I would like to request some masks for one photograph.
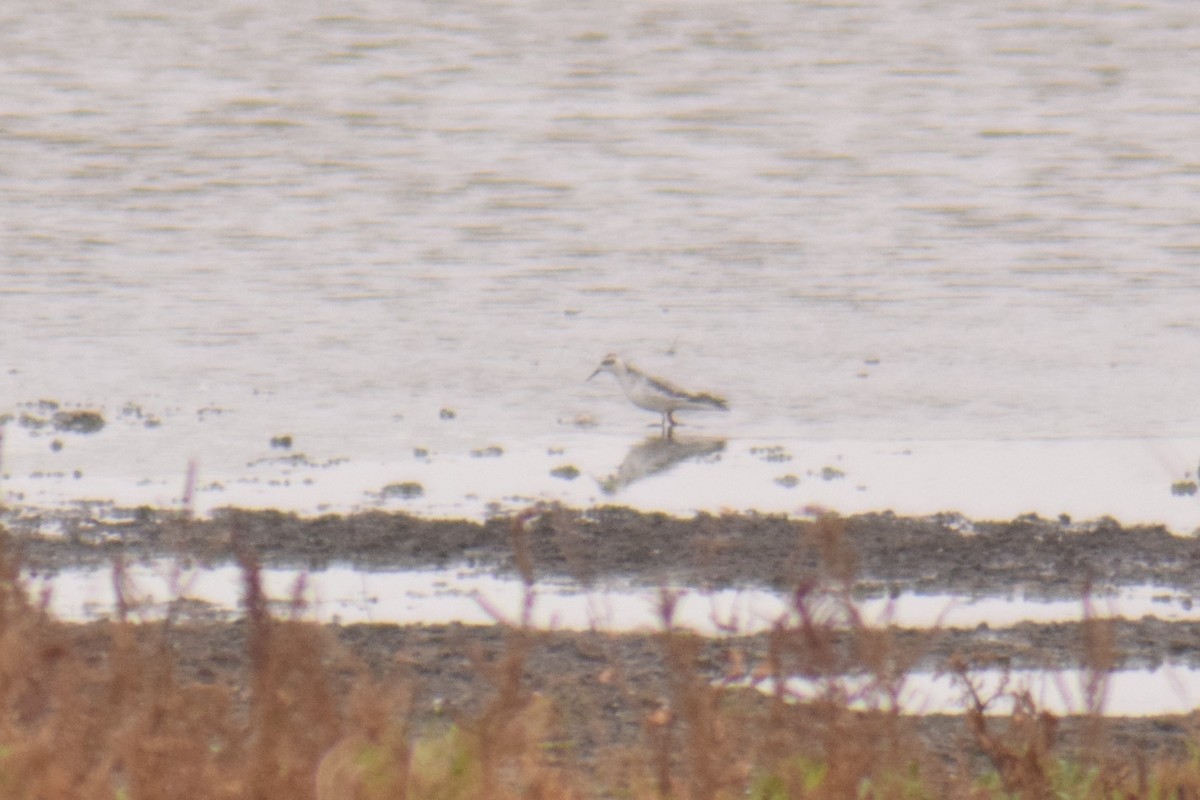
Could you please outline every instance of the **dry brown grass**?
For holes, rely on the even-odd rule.
[[[100,649],[77,647],[71,626],[56,620],[24,590],[10,548],[0,548],[0,798],[434,798],[438,799],[614,797],[692,800],[812,798],[1200,798],[1200,759],[1158,762],[1108,749],[1100,715],[1081,752],[1065,757],[1058,743],[1058,720],[1017,691],[1015,713],[1001,718],[986,713],[996,698],[982,695],[965,660],[956,667],[969,702],[961,727],[967,750],[959,760],[931,753],[917,733],[917,721],[901,713],[897,696],[918,654],[899,648],[888,632],[863,625],[850,596],[857,569],[834,517],[816,524],[804,545],[822,552],[822,571],[796,583],[794,620],[772,631],[766,657],[755,662],[731,645],[720,677],[702,659],[703,641],[673,624],[674,596],[663,591],[660,642],[667,683],[666,693],[645,711],[637,741],[604,743],[606,753],[624,752],[620,761],[583,769],[553,746],[567,735],[558,701],[536,690],[537,676],[529,676],[529,655],[540,641],[523,620],[512,621],[501,657],[476,662],[492,693],[480,712],[439,728],[414,726],[410,684],[378,678],[337,644],[326,627],[269,614],[253,553],[242,555],[248,667],[236,687],[182,680],[172,645],[175,621],[136,623],[122,610]],[[1100,620],[1089,619],[1087,663],[1099,683],[1114,661],[1111,633]],[[519,571],[531,590],[534,580],[526,530],[530,515],[521,515],[512,524],[512,544]],[[787,677],[805,675],[821,689],[802,702],[788,690]],[[811,598],[834,597],[842,622],[832,623]],[[850,671],[867,676],[871,702],[843,680]],[[113,580],[124,586],[119,563]]]

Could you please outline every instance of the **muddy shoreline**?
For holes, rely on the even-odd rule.
[[[510,575],[519,571],[517,549],[525,549],[535,577],[566,577],[587,585],[602,578],[618,577],[649,585],[670,581],[714,587],[749,586],[789,589],[835,569],[861,593],[952,592],[975,595],[1022,592],[1034,597],[1073,598],[1098,587],[1147,584],[1200,593],[1200,539],[1173,535],[1161,526],[1124,527],[1113,519],[1082,522],[1026,516],[1006,521],[971,521],[953,513],[913,519],[885,513],[840,518],[835,532],[809,518],[749,514],[699,515],[687,519],[611,506],[582,511],[549,505],[524,515],[518,537],[513,517],[498,517],[485,522],[425,519],[400,513],[371,512],[311,517],[273,511],[222,510],[209,520],[190,520],[152,509],[101,509],[85,505],[67,513],[12,510],[0,517],[27,567],[48,571],[112,560],[183,556],[220,564],[250,553],[264,565],[318,569],[338,563],[365,569],[390,569],[467,563]],[[48,526],[62,533],[41,535]]]
[[[1152,584],[1186,593],[1200,591],[1200,543],[1155,527],[1126,528],[1111,520],[1083,523],[1027,517],[998,522],[969,521],[952,514],[920,519],[873,513],[832,522],[750,514],[682,519],[612,507],[584,511],[548,506],[519,519],[497,518],[484,523],[430,520],[379,512],[310,518],[269,511],[224,511],[211,520],[188,520],[152,509],[81,508],[51,520],[61,534],[41,535],[51,521],[39,512],[9,509],[4,520],[10,547],[28,572],[49,573],[71,567],[176,555],[210,565],[248,557],[263,565],[318,569],[336,563],[376,569],[467,563],[503,574],[530,574],[536,579],[566,576],[585,584],[619,578],[653,586],[669,580],[708,587],[755,585],[790,591],[831,584],[848,587],[856,597],[911,591],[1074,598],[1109,587]],[[547,694],[562,708],[579,753],[588,761],[611,742],[636,742],[647,713],[669,693],[662,634],[552,633],[534,633],[523,676],[530,689]],[[328,625],[331,642],[383,681],[402,681],[412,687],[414,716],[422,725],[471,718],[492,691],[484,666],[504,653],[511,632],[501,627],[361,625]],[[889,632],[892,653],[910,669],[944,670],[954,663],[987,667],[1044,668],[1080,666],[1094,634],[1085,623],[1023,624],[1008,628]],[[174,625],[169,636],[182,674],[200,682],[236,685],[246,675],[244,623],[195,620]],[[1164,664],[1200,666],[1200,624],[1143,619],[1108,622],[1112,667],[1149,668]],[[1149,754],[1183,755],[1196,730],[1192,717],[1109,720],[1106,725],[1113,742]],[[751,671],[766,660],[771,638],[761,635],[704,641],[696,660],[697,671],[711,681],[727,676],[734,661]],[[928,716],[909,720],[935,750],[956,751],[966,734],[961,718]],[[853,669],[861,644],[854,632],[831,638],[829,647],[840,667]],[[82,646],[102,648],[109,622],[71,626]],[[1061,731],[1070,743],[1084,723],[1067,719]]]
[[[416,735],[434,734],[451,724],[471,727],[502,692],[502,664],[515,646],[524,649],[520,691],[546,697],[553,703],[566,759],[588,771],[646,755],[639,750],[648,720],[669,704],[678,679],[668,671],[670,641],[662,635],[618,635],[587,632],[522,633],[495,626],[327,625],[325,631],[334,694],[348,693],[350,683],[368,673],[381,686],[401,687],[409,696],[408,722]],[[240,622],[138,626],[138,637],[147,649],[158,649],[164,640],[175,659],[180,681],[224,687],[239,705],[250,702],[248,624]],[[1102,752],[1148,759],[1187,759],[1200,735],[1200,714],[1139,718],[1060,717],[1056,724],[1056,745],[1063,756]],[[970,770],[986,770],[989,765],[960,715],[891,716],[887,722],[918,738],[926,753],[951,765],[967,756]],[[694,651],[694,674],[709,681],[730,680],[732,665],[744,662],[748,670],[763,662],[766,640],[756,639],[706,640]],[[96,662],[108,658],[115,623],[103,621],[69,626],[74,645]],[[770,698],[751,689],[729,688],[726,702],[736,704],[747,714],[769,714]],[[897,652],[920,651],[928,642],[900,636]],[[814,712],[813,737],[828,735],[826,715]],[[1006,721],[992,723],[1003,732]]]
[[[1158,527],[1124,528],[1111,519],[1082,524],[1026,517],[1004,522],[971,522],[953,514],[920,519],[881,514],[817,520],[754,515],[700,516],[684,519],[614,507],[587,510],[547,507],[482,523],[436,520],[383,512],[310,518],[272,511],[227,510],[206,521],[146,509],[106,509],[102,518],[85,507],[54,519],[62,535],[40,535],[48,520],[38,512],[7,512],[8,545],[28,575],[51,575],[63,569],[174,556],[200,567],[247,560],[263,566],[319,570],[336,564],[371,570],[468,565],[481,571],[536,581],[567,578],[584,586],[618,581],[657,588],[665,584],[713,588],[757,586],[787,593],[833,588],[855,599],[896,595],[901,592],[1079,600],[1081,621],[1085,599],[1125,586],[1154,585],[1175,596],[1200,593],[1200,540],[1172,535]],[[994,628],[984,623],[972,629],[894,632],[914,668],[939,671],[955,656],[973,663],[1028,668],[1067,668],[1079,665],[1087,635],[1083,622],[1027,623]],[[1143,618],[1108,622],[1116,646],[1110,657],[1117,668],[1150,669],[1170,663],[1200,668],[1200,623]],[[731,638],[748,651],[763,650],[766,636]],[[206,621],[203,607],[186,612],[197,621]]]

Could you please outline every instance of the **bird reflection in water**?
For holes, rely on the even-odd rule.
[[[652,436],[632,446],[615,473],[599,482],[602,489],[606,494],[614,494],[645,478],[668,471],[683,461],[703,458],[722,452],[727,440],[721,439],[663,436]]]

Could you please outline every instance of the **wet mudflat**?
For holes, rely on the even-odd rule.
[[[1200,592],[1200,542],[1153,526],[1124,527],[1113,519],[1082,522],[1026,516],[1006,521],[971,521],[953,513],[913,519],[885,513],[845,517],[832,524],[778,515],[734,514],[681,518],[611,506],[583,511],[555,506],[533,507],[518,517],[497,517],[485,522],[424,519],[400,513],[375,512],[309,517],[271,511],[225,510],[204,521],[151,510],[83,507],[67,512],[10,511],[5,521],[27,567],[51,571],[71,566],[102,563],[119,555],[129,559],[184,555],[215,564],[250,554],[262,565],[318,568],[337,563],[368,569],[397,569],[465,562],[514,575],[525,557],[533,578],[566,577],[584,583],[617,577],[651,585],[668,581],[696,586],[753,586],[787,589],[832,577],[863,595],[905,591],[1005,595],[1017,590],[1044,598],[1073,598],[1102,587],[1148,584]],[[46,513],[62,535],[45,536],[34,533],[47,528]]]
[[[1121,586],[1152,584],[1186,593],[1198,590],[1200,545],[1156,527],[1125,528],[1111,519],[1085,523],[1024,517],[1002,522],[969,521],[953,514],[917,519],[879,513],[836,520],[753,515],[699,516],[683,519],[614,507],[587,510],[547,507],[482,523],[431,520],[383,512],[310,518],[275,512],[229,510],[209,520],[188,520],[164,511],[82,507],[55,520],[61,535],[43,536],[48,520],[33,511],[8,510],[9,543],[27,570],[44,574],[71,567],[176,555],[212,565],[242,558],[266,566],[320,567],[345,562],[363,569],[393,569],[467,562],[499,573],[575,579],[584,585],[618,579],[651,585],[762,586],[804,594],[820,587],[844,590],[849,598],[918,591],[1075,598]],[[588,760],[613,742],[635,742],[647,716],[671,694],[668,651],[679,635],[516,630],[498,626],[328,625],[329,640],[355,669],[412,687],[414,717],[424,724],[472,716],[495,690],[493,666],[518,644],[525,654],[521,674],[528,687],[555,699],[578,754]],[[894,664],[909,670],[1072,668],[1097,663],[1096,628],[1085,621],[1081,622],[919,631],[894,629],[879,633]],[[185,675],[238,689],[246,674],[245,624],[181,617],[164,635],[147,626],[146,636],[165,635]],[[1148,668],[1167,663],[1200,667],[1200,623],[1143,619],[1104,622],[1103,667]],[[778,641],[768,634],[696,640],[693,651],[696,674],[707,680],[744,679],[764,670]],[[1194,731],[1191,716],[1112,720],[1106,726],[1112,741],[1150,752],[1183,753]],[[812,670],[852,671],[870,668],[865,631],[849,629],[827,635]],[[932,715],[906,719],[937,751],[960,753],[968,735],[961,718]],[[110,622],[71,626],[80,646],[105,650]],[[1082,721],[1066,720],[1060,730],[1067,743],[1083,729]],[[769,702],[756,693],[746,693],[747,704]]]
[[[325,629],[336,692],[367,674],[384,685],[401,686],[411,693],[410,720],[418,731],[437,730],[451,723],[471,724],[502,691],[507,659],[519,649],[522,689],[552,700],[566,744],[566,757],[583,765],[613,764],[634,754],[649,721],[670,703],[681,677],[666,667],[680,647],[693,656],[694,675],[716,681],[736,679],[741,665],[751,668],[765,662],[767,639],[717,641],[659,635],[617,635],[588,632],[518,632],[497,627],[460,626],[330,625]],[[145,626],[139,633],[147,646],[156,647],[164,640],[176,659],[180,680],[223,687],[244,704],[250,700],[247,624],[238,622]],[[1108,718],[1100,721],[1101,746],[1123,753],[1138,752],[1148,758],[1184,758],[1200,732],[1200,716],[1184,714],[1153,718]],[[919,738],[927,750],[951,763],[966,756],[986,766],[961,715],[894,716],[884,713],[879,717]],[[926,638],[900,635],[895,645],[901,658],[927,652],[941,656],[951,650],[988,660],[967,637],[939,640],[929,652]],[[71,626],[74,645],[100,662],[112,648],[113,623],[107,621]],[[1057,743],[1065,754],[1095,744],[1096,720],[1072,715],[1057,722]],[[726,703],[742,706],[746,714],[767,714],[772,698],[752,690],[736,690],[726,695]],[[828,734],[827,708],[795,709],[798,714],[810,714],[814,739]],[[1069,638],[1055,642],[1071,649],[1076,643]],[[858,720],[869,720],[873,712],[862,712]]]

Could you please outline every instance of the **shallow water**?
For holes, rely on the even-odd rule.
[[[280,612],[323,623],[430,624],[521,624],[527,588],[519,579],[494,575],[461,563],[447,568],[370,571],[338,566],[317,570],[263,569],[263,591]],[[1081,600],[1046,600],[1023,596],[980,596],[903,592],[896,597],[856,599],[855,608],[861,625],[924,629],[1001,629],[1021,623],[1075,623],[1085,616]],[[616,633],[660,631],[663,627],[662,588],[618,582],[588,588],[566,579],[540,581],[532,587],[533,600],[527,624],[546,630],[597,630]],[[224,618],[238,614],[244,585],[240,568],[233,564],[198,570],[164,559],[124,566],[124,599],[136,618],[160,619],[173,601],[183,599],[201,614]],[[674,597],[672,624],[707,636],[750,635],[768,631],[781,622],[798,625],[790,596],[781,592],[752,588],[711,590],[682,586],[667,586]],[[106,566],[24,577],[32,593],[47,597],[49,611],[70,622],[113,617],[117,611],[113,569]],[[1200,608],[1189,595],[1167,587],[1127,586],[1092,598],[1092,618],[1157,619],[1174,622],[1200,620]],[[808,611],[833,625],[845,624],[844,605],[834,597],[823,603],[813,597]]]
[[[1200,453],[1200,439],[1090,439],[1022,441],[910,440],[898,441],[749,439],[714,424],[691,426],[668,440],[635,424],[627,434],[565,427],[554,433],[523,439],[469,437],[450,420],[445,434],[416,448],[366,456],[335,440],[300,441],[292,450],[279,449],[242,428],[245,422],[233,414],[166,417],[158,427],[149,428],[135,415],[119,416],[98,433],[85,435],[10,427],[5,439],[5,476],[0,488],[14,513],[39,517],[43,533],[83,512],[101,519],[116,507],[188,508],[204,516],[221,507],[272,508],[310,515],[382,509],[434,517],[478,519],[519,510],[539,502],[557,502],[580,508],[614,504],[684,516],[696,513],[758,512],[808,516],[825,509],[845,514],[889,510],[902,515],[958,514],[964,534],[971,534],[971,520],[1005,520],[1030,513],[1052,518],[1065,515],[1079,524],[1109,516],[1126,525],[1161,524],[1179,535],[1200,530],[1200,497],[1175,491],[1172,482],[1195,473],[1189,454]],[[68,512],[39,515],[46,508]]]
[[[1082,670],[1041,671],[1029,670],[983,670],[972,673],[971,678],[982,700],[988,701],[987,714],[1011,715],[1015,709],[1014,695],[1027,691],[1039,710],[1059,715],[1099,712],[1111,717],[1130,717],[1184,714],[1200,705],[1200,670],[1179,666],[1165,665],[1152,669],[1115,670],[1100,677]],[[860,678],[839,677],[822,682],[794,679],[787,682],[787,692],[793,698],[834,697],[844,698],[853,708],[896,709],[905,714],[962,713],[971,706],[961,680],[953,675],[918,672],[906,675],[899,687],[879,686]],[[772,693],[772,684],[768,681],[758,688]],[[889,691],[894,688],[900,688],[894,697]]]
[[[1200,528],[1200,500],[1170,492],[1200,461],[1200,303],[1200,106],[1200,10],[1169,0],[1130,4],[908,0],[887,4],[752,2],[355,2],[331,12],[316,4],[210,2],[169,8],[122,0],[100,5],[12,1],[0,11],[0,411],[49,418],[41,399],[103,411],[107,427],[90,436],[1,424],[0,502],[16,508],[82,504],[101,517],[110,505],[268,506],[311,513],[381,508],[473,518],[545,499],[583,506],[611,502],[684,514],[698,510],[959,512],[977,520],[1029,513],[1164,523],[1183,534]],[[520,613],[519,586],[466,572],[401,576],[332,571],[308,576],[308,610],[323,621],[490,621]],[[731,414],[688,417],[674,448],[654,443],[648,415],[629,406],[608,376],[583,380],[610,350],[692,388],[729,396]],[[911,626],[1078,619],[1078,604],[907,595],[872,612]],[[617,588],[593,594],[542,586],[539,625],[655,625],[654,597]],[[1166,667],[1114,674],[1109,713],[1145,714],[1196,707],[1200,671]],[[239,577],[226,569],[183,573],[156,564],[136,582],[151,606],[182,593],[235,610]],[[745,592],[716,597],[692,591],[680,610],[700,630],[718,619],[759,626],[779,613],[780,599]],[[112,612],[109,574],[62,574],[51,585],[55,613],[72,620]],[[1191,598],[1149,587],[1115,599],[1114,613],[1194,620]],[[915,675],[909,711],[962,708],[943,677]],[[1035,675],[1049,708],[1078,708],[1079,675]],[[297,575],[277,573],[268,589],[285,604]],[[272,449],[269,438],[287,433],[295,446]]]
[[[519,442],[557,432],[582,415],[624,432],[643,422],[609,383],[581,381],[604,352],[617,349],[694,387],[729,394],[736,410],[727,426],[746,439],[976,440],[1196,435],[1194,398],[1200,393],[1196,197],[1200,182],[1200,62],[1192,9],[1170,1],[1064,9],[1059,3],[907,2],[876,7],[836,3],[432,3],[363,1],[331,15],[317,6],[216,2],[171,10],[127,0],[103,6],[9,3],[0,30],[0,216],[0,411],[42,397],[118,411],[129,401],[163,418],[219,409],[238,420],[220,433],[161,437],[179,464],[199,450],[242,449],[290,432],[310,451],[383,460],[421,444]],[[454,427],[438,419],[441,407],[457,410]]]

